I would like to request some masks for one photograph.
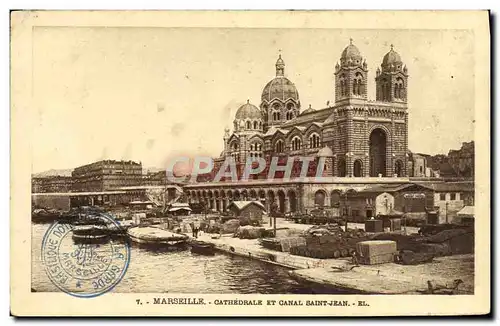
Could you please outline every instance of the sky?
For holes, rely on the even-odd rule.
[[[224,128],[231,128],[236,110],[248,100],[259,107],[262,89],[275,75],[275,62],[280,52],[285,63],[285,74],[297,87],[303,111],[310,105],[316,109],[325,108],[327,101],[334,103],[334,68],[351,37],[368,64],[368,98],[375,100],[375,71],[392,44],[408,68],[409,78],[408,100],[409,108],[409,150],[436,155],[460,148],[462,142],[474,139],[474,34],[466,30],[379,30],[345,29],[144,28],[132,27],[35,27],[33,39],[33,64],[32,99],[34,116],[31,133],[32,141],[32,171],[36,173],[51,169],[68,169],[102,159],[133,160],[142,162],[144,167],[164,167],[169,159],[178,155],[201,155],[218,156],[223,148]]]

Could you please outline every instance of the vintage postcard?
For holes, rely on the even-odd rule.
[[[488,11],[313,11],[15,11],[11,13],[11,313],[17,316],[355,316],[474,315],[490,313],[490,44]]]

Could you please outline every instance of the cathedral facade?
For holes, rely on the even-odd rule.
[[[341,54],[340,61],[334,68],[335,82],[332,88],[335,94],[335,101],[334,105],[319,109],[307,108],[303,112],[297,88],[285,75],[285,63],[280,55],[276,63],[276,75],[263,89],[259,107],[249,102],[240,107],[235,116],[232,134],[227,129],[224,139],[224,149],[220,158],[231,156],[239,163],[244,163],[248,157],[262,157],[268,159],[274,155],[327,157],[326,175],[337,177],[403,177],[408,175],[407,162],[408,132],[407,90],[408,84],[408,72],[399,55],[393,48],[383,57],[382,64],[376,71],[376,100],[372,101],[367,99],[368,71],[367,64],[357,47],[351,42]]]
[[[408,71],[400,56],[392,47],[384,57],[375,74],[376,88],[376,100],[368,100],[368,64],[352,41],[342,52],[339,61],[332,69],[335,79],[332,88],[336,102],[323,108],[303,108],[296,85],[285,75],[285,63],[280,54],[275,65],[275,77],[264,86],[260,101],[256,106],[249,101],[236,111],[232,131],[226,128],[224,136],[224,148],[219,157],[214,160],[214,172],[185,187],[189,202],[206,202],[212,209],[223,211],[232,200],[260,200],[269,212],[272,203],[276,203],[280,212],[301,211],[320,206],[332,208],[339,207],[340,198],[348,191],[363,191],[372,186],[384,184],[408,183],[407,151],[408,143]],[[266,173],[272,158],[276,157],[288,159],[307,156],[314,157],[314,163],[325,162],[321,183],[307,178],[298,178],[300,167],[293,172],[291,180],[280,180],[280,175],[268,180]],[[227,158],[234,158],[240,173],[248,158],[263,158],[267,164],[265,172],[246,182],[211,182]]]

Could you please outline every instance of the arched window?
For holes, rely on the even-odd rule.
[[[258,122],[256,121],[254,121],[253,126],[254,129],[258,129]]]
[[[353,82],[353,93],[354,95],[358,95],[358,81],[356,78]]]
[[[355,77],[354,84],[354,94],[357,95],[362,95],[362,92],[363,78],[362,74],[358,72]]]
[[[361,177],[363,172],[362,167],[362,162],[360,160],[356,160],[354,163],[353,170],[354,177]]]
[[[286,117],[288,121],[289,120],[293,119],[293,112],[290,111],[286,113]]]
[[[401,160],[396,160],[395,165],[395,173],[397,177],[401,177],[403,174],[403,164]],[[422,167],[420,167],[420,171],[422,174]]]
[[[301,142],[300,138],[296,136],[292,140],[292,149],[293,151],[298,150],[300,150],[301,146]]]
[[[344,159],[340,159],[338,163],[338,176],[341,177],[345,177],[346,175],[346,163]]]
[[[278,140],[275,145],[275,151],[278,153],[282,153],[284,150],[284,142],[282,140]]]
[[[246,127],[247,129],[251,129],[251,124],[248,120],[246,123]]]
[[[262,122],[259,122],[259,129],[262,129]]]
[[[404,83],[402,79],[400,78],[398,78],[395,85],[395,91],[394,89],[395,95],[394,93],[395,98],[402,99],[404,98]]]
[[[309,137],[309,147],[312,148],[316,148],[320,147],[320,136],[318,134],[314,133]]]
[[[280,116],[280,112],[277,112],[277,120],[280,120],[282,118]]]

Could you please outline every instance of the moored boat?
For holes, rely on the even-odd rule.
[[[215,244],[202,241],[194,240],[190,242],[191,250],[192,253],[207,255],[214,255],[215,253]]]
[[[109,239],[109,234],[104,226],[100,225],[75,225],[72,231],[73,235],[72,236],[73,240],[78,243],[99,243],[104,242]]]
[[[127,230],[127,234],[132,241],[137,243],[143,245],[158,247],[181,247],[185,245],[188,239],[187,235],[175,233],[155,227],[147,226],[149,227],[132,227]]]

